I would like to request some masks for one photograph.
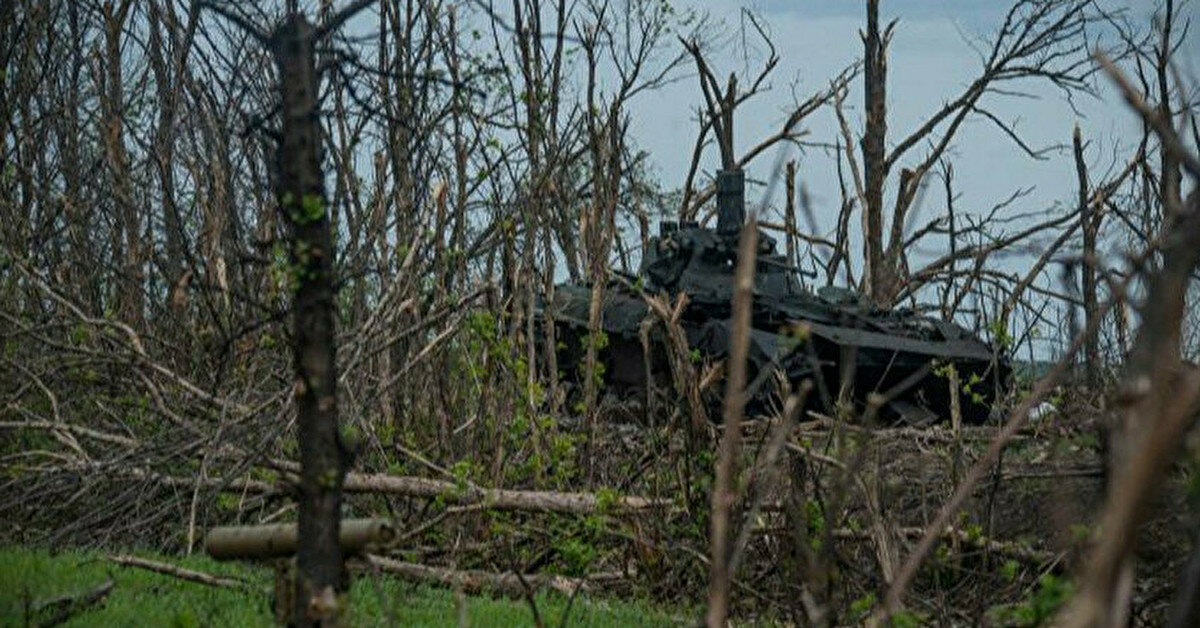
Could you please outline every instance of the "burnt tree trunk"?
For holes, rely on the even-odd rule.
[[[314,58],[315,30],[302,15],[292,14],[273,36],[273,51],[278,65],[282,104],[282,130],[279,148],[279,203],[291,230],[291,267],[294,274],[293,341],[301,466],[299,493],[299,542],[293,613],[295,625],[332,625],[338,621],[339,596],[348,586],[338,539],[342,488],[349,457],[338,433],[335,362],[333,252],[330,223],[323,188],[320,151],[321,135],[317,108],[319,83]]]

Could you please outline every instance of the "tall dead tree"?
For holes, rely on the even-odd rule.
[[[143,264],[141,221],[135,204],[131,162],[124,135],[124,83],[122,73],[121,38],[132,8],[132,1],[126,0],[115,7],[110,3],[105,3],[103,8],[105,55],[101,97],[102,111],[103,139],[116,220],[112,235],[114,253],[120,251],[121,278],[115,283],[116,293],[113,297],[122,318],[139,327],[143,314],[142,284]]]
[[[695,184],[701,173],[701,164],[711,136],[715,141],[721,161],[720,169],[726,171],[745,170],[754,159],[781,143],[797,143],[806,130],[801,126],[806,118],[843,91],[848,81],[858,73],[857,65],[852,65],[830,80],[828,87],[813,93],[806,100],[794,102],[788,109],[787,115],[777,129],[739,153],[734,151],[733,128],[735,110],[748,100],[770,89],[768,79],[777,67],[780,59],[774,44],[758,19],[752,12],[744,12],[747,22],[768,49],[767,57],[755,75],[744,75],[741,81],[735,73],[731,73],[723,90],[714,68],[697,39],[681,39],[684,48],[696,64],[704,107],[699,113],[699,129],[693,145],[691,159],[683,186],[678,216],[680,221],[704,220],[716,213],[715,209],[701,216],[701,209],[718,195],[718,177],[705,187],[698,189]],[[725,178],[730,184],[734,178]]]
[[[315,64],[316,31],[302,14],[292,13],[272,36],[271,46],[278,67],[282,104],[282,124],[278,157],[280,170],[278,200],[291,229],[290,261],[295,283],[293,310],[293,354],[295,374],[294,390],[298,414],[301,467],[299,490],[299,543],[293,617],[302,624],[315,625],[338,618],[337,595],[348,587],[338,539],[341,504],[341,488],[350,457],[338,431],[334,326],[335,320],[335,296],[333,276],[333,246],[321,170],[321,133],[318,114],[318,77]]]
[[[1098,309],[1096,258],[1096,239],[1098,227],[1098,213],[1093,211],[1092,205],[1089,201],[1089,186],[1087,166],[1083,154],[1083,144],[1079,127],[1076,125],[1073,134],[1073,149],[1078,181],[1078,209],[1083,238],[1082,281],[1082,298],[1084,307],[1085,327],[1091,328]],[[1086,339],[1084,351],[1087,383],[1094,386],[1097,382],[1099,363],[1099,337],[1094,333]]]
[[[1182,360],[1181,343],[1188,288],[1200,263],[1200,195],[1195,192],[1178,205],[1173,197],[1164,197],[1163,225],[1151,245],[1161,253],[1161,265],[1144,276],[1147,292],[1141,312],[1141,325],[1126,364],[1119,403],[1121,415],[1114,427],[1109,461],[1111,477],[1106,504],[1087,566],[1082,574],[1080,590],[1061,617],[1061,626],[1117,626],[1127,624],[1133,599],[1134,547],[1140,523],[1145,519],[1151,501],[1164,483],[1160,480],[1179,451],[1200,410],[1200,371]],[[1100,61],[1130,105],[1160,139],[1164,164],[1187,171],[1193,181],[1200,181],[1200,158],[1182,142],[1160,107],[1149,105],[1112,62],[1102,56]]]
[[[315,53],[316,44],[373,1],[357,0],[316,27],[294,7],[269,37],[237,14],[219,5],[204,3],[207,7],[231,19],[271,51],[277,64],[281,122],[277,152],[276,200],[290,229],[289,254],[290,284],[294,291],[292,308],[293,394],[296,402],[300,461],[297,569],[292,600],[292,619],[298,626],[337,625],[341,611],[340,604],[348,584],[339,538],[343,482],[353,454],[340,435],[337,404],[335,250],[321,164],[322,142],[318,101],[320,82]]]
[[[193,28],[187,29],[188,44],[179,44],[171,39],[169,48],[163,43],[163,34],[172,34],[171,25],[174,21],[174,11],[172,3],[165,4],[166,17],[157,0],[149,2],[149,60],[153,73],[160,110],[153,138],[155,163],[161,186],[166,252],[163,260],[165,280],[168,286],[176,286],[183,272],[183,227],[176,198],[177,190],[174,173],[176,117],[181,91],[177,82],[186,58],[186,52],[181,52],[180,48],[186,49],[190,43],[190,34],[195,32]],[[168,59],[168,51],[173,55]]]
[[[844,213],[861,206],[864,246],[862,288],[879,306],[891,306],[935,277],[943,277],[955,259],[982,258],[999,247],[1016,242],[1006,239],[989,245],[964,247],[910,272],[907,252],[922,236],[945,232],[941,218],[911,234],[905,228],[931,170],[939,163],[966,119],[975,117],[994,126],[1030,158],[1042,159],[1047,149],[1030,146],[1010,123],[993,114],[986,98],[1005,94],[1000,85],[1018,81],[1042,80],[1068,94],[1090,90],[1086,80],[1091,71],[1087,61],[1086,26],[1097,18],[1086,0],[1017,0],[1008,11],[989,48],[979,50],[982,65],[976,77],[959,94],[926,117],[922,124],[887,147],[887,51],[897,21],[880,26],[880,0],[867,0],[863,74],[866,117],[858,143],[862,158],[862,171],[853,156],[852,139],[842,113],[838,113],[845,144],[843,154],[855,183],[855,203],[845,203]],[[902,166],[901,160],[920,145],[928,149],[909,166]],[[890,174],[900,166],[894,191],[888,192]],[[1022,237],[1045,231],[1035,228]]]
[[[866,119],[861,145],[865,178],[863,227],[865,252],[863,279],[867,293],[878,299],[888,290],[893,278],[884,263],[883,224],[883,191],[887,170],[885,154],[885,145],[887,125],[886,112],[887,49],[895,24],[893,20],[881,34],[878,21],[879,0],[868,0],[867,13],[867,30],[862,36],[865,48],[863,72]]]
[[[584,369],[584,410],[587,433],[584,455],[590,481],[595,470],[594,439],[602,373],[601,352],[608,342],[604,332],[603,309],[606,286],[610,279],[610,259],[618,234],[616,223],[619,207],[629,201],[638,163],[629,153],[629,105],[636,96],[663,84],[684,58],[682,54],[659,61],[655,58],[668,31],[669,13],[664,5],[646,3],[624,12],[615,11],[607,0],[597,0],[584,4],[584,18],[576,24],[576,36],[585,59],[586,79],[584,108],[580,113],[582,137],[581,154],[586,156],[589,171],[585,187],[591,196],[581,203],[579,236],[588,279],[591,285]],[[606,91],[602,73],[607,68],[616,73],[617,81]]]

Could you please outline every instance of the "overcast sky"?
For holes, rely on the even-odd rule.
[[[1077,192],[1074,164],[1069,148],[1074,124],[1081,127],[1094,180],[1126,162],[1140,137],[1140,122],[1115,94],[1104,76],[1094,78],[1098,96],[1079,95],[1071,108],[1057,89],[1035,81],[1004,86],[1038,96],[1034,99],[987,95],[981,104],[1013,127],[1032,147],[1064,146],[1037,161],[1029,157],[989,121],[970,118],[959,131],[947,155],[954,165],[957,212],[981,214],[1024,188],[1032,191],[1006,209],[1005,215],[1068,210]],[[760,66],[766,49],[749,31],[743,45],[744,9],[760,15],[781,59],[769,82],[772,89],[740,107],[735,120],[735,143],[739,152],[777,130],[792,104],[828,86],[830,80],[863,55],[859,33],[865,22],[865,0],[668,0],[677,11],[707,13],[721,36],[707,38],[707,59],[722,82],[731,71],[751,77]],[[967,40],[990,42],[1012,3],[1007,0],[881,0],[882,22],[899,19],[889,50],[888,73],[888,148],[920,125],[978,76],[982,62]],[[677,74],[680,79],[658,90],[644,92],[628,106],[634,143],[648,153],[653,174],[666,191],[683,186],[697,128],[697,110],[703,103],[691,61]],[[819,233],[828,235],[834,227],[840,196],[833,152],[819,147],[791,148],[781,159],[797,159],[800,183],[809,193]],[[805,120],[806,141],[826,144],[840,141],[832,108],[823,108]],[[939,181],[929,177],[930,186],[910,224],[922,225],[945,211],[946,201]],[[1154,0],[1097,0],[1108,9],[1121,9],[1138,28],[1149,28]],[[1184,76],[1200,78],[1200,34],[1192,28],[1180,52]],[[846,104],[849,121],[856,134],[863,128],[861,78],[852,82]],[[782,155],[768,151],[747,169],[751,180],[769,180]],[[932,241],[908,255],[913,263],[946,252],[945,240]],[[1029,250],[1012,251],[1002,266],[1015,273],[1030,264]],[[1184,22],[1198,16],[1200,0],[1177,0]],[[719,163],[715,147],[710,146],[701,163],[704,174],[711,175]],[[925,146],[910,150],[898,166],[912,166],[927,153]],[[502,18],[509,19],[507,1],[473,0],[474,4],[490,4]],[[753,207],[764,198],[763,188],[750,186],[747,199]],[[378,17],[364,14],[360,28],[371,33]],[[769,207],[776,212],[782,203],[780,183]],[[663,55],[679,53],[678,44],[669,38]],[[615,78],[610,68],[601,68],[601,83]],[[893,192],[898,167],[887,184]],[[1003,228],[1013,231],[1024,225],[1014,222]]]

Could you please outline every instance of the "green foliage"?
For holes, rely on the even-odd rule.
[[[460,334],[447,354],[452,379],[464,383],[460,401],[465,405],[462,414],[480,414],[484,424],[503,440],[496,442],[496,450],[505,452],[504,483],[511,486],[532,483],[539,486],[548,479],[555,485],[564,485],[578,473],[575,457],[577,436],[558,432],[556,419],[544,409],[548,396],[543,382],[531,375],[526,347],[518,345],[506,331],[507,323],[489,311],[475,310],[466,314]],[[478,479],[489,485],[496,479],[480,475]],[[504,408],[503,414],[495,415],[499,408]]]
[[[943,378],[949,378],[951,373],[956,368],[952,362],[944,362],[936,359],[931,362],[933,366],[932,371],[934,375]]]
[[[894,628],[913,628],[928,625],[928,617],[921,613],[907,609],[901,609],[893,614],[888,624]]]
[[[1007,321],[1000,318],[998,318],[989,324],[988,328],[992,335],[993,340],[1002,352],[1010,348],[1014,340],[1008,328]]]
[[[86,343],[89,339],[91,334],[87,325],[81,322],[75,324],[72,328],[70,338],[72,343],[79,345]]]
[[[64,626],[124,626],[143,625],[178,626],[269,626],[271,617],[266,595],[210,588],[141,570],[116,567],[91,553],[69,551],[53,554],[43,551],[8,548],[0,550],[0,589],[0,625],[23,625],[27,605],[58,596],[76,594],[92,589],[109,579],[114,580],[114,588],[103,602],[72,618]],[[266,570],[252,571],[237,564],[220,564],[200,557],[172,560],[186,567],[228,576],[244,578],[260,586],[265,593],[269,578]]]
[[[1047,573],[1040,577],[1035,588],[1026,599],[1019,603],[993,607],[988,612],[989,623],[1011,626],[1031,627],[1045,624],[1073,595],[1073,585],[1069,580]]]
[[[1049,444],[1053,456],[1076,457],[1082,452],[1100,452],[1101,444],[1097,433],[1093,431],[1078,431],[1055,439]]]
[[[1098,434],[1094,432],[1080,432],[1074,439],[1077,445],[1084,450],[1097,451],[1101,451],[1101,445]]]
[[[1010,559],[1001,565],[1000,572],[1001,575],[1006,581],[1011,582],[1015,581],[1020,572],[1020,562]]]
[[[456,462],[449,470],[455,481],[455,488],[459,495],[463,495],[467,492],[470,481],[475,473],[473,473],[474,465],[469,461],[464,459]]]
[[[589,334],[588,336],[592,341],[598,351],[605,349],[609,346],[610,339],[606,332],[599,330],[594,333]]]
[[[585,575],[592,564],[598,557],[598,550],[596,545],[583,539],[581,538],[558,538],[553,545],[563,563],[567,574],[575,576]]]
[[[237,495],[229,493],[219,493],[216,500],[218,509],[224,512],[237,512],[240,507],[241,501]]]
[[[983,381],[981,374],[972,371],[965,381],[959,381],[959,386],[960,392],[966,400],[978,405],[986,404],[986,400],[982,393],[975,388]],[[951,362],[934,361],[933,375],[943,378],[949,379],[955,371],[955,365]]]
[[[597,507],[597,511],[601,514],[607,514],[613,511],[620,499],[620,495],[615,489],[608,487],[602,487],[596,491]]]
[[[303,226],[319,221],[325,217],[325,206],[323,198],[318,194],[306,193],[298,204],[292,192],[286,192],[280,200],[281,205],[291,220],[297,224]]]
[[[876,605],[877,599],[875,593],[869,592],[851,602],[848,611],[848,619],[852,622],[864,624],[871,614]],[[928,617],[924,614],[907,609],[901,609],[894,612],[885,624],[894,628],[913,628],[928,625]]]
[[[275,483],[279,481],[279,475],[277,471],[271,469],[267,469],[259,467],[255,467],[250,470],[250,476],[253,479],[270,483]]]
[[[813,551],[820,552],[824,541],[824,536],[827,524],[824,512],[820,502],[813,499],[808,499],[804,505],[804,512],[808,535],[808,541]]]
[[[581,347],[584,355],[580,359],[579,370],[582,374],[587,372],[586,353],[593,348],[597,357],[592,375],[592,379],[597,389],[603,386],[604,378],[606,371],[606,366],[599,356],[609,345],[610,339],[606,332],[599,330],[593,333],[586,334],[580,338]],[[586,409],[581,403],[575,409],[582,414]]]
[[[360,449],[365,440],[361,429],[355,424],[343,421],[339,427],[340,433],[340,437],[344,445],[351,451],[356,451]]]
[[[1180,462],[1179,465],[1183,481],[1184,490],[1189,500],[1194,502],[1200,495],[1200,460],[1194,451],[1189,451]]]
[[[299,453],[298,441],[294,434],[292,435],[288,435],[283,438],[280,446],[285,456],[289,458],[294,459],[298,457]]]
[[[575,473],[576,469],[575,464],[578,438],[567,433],[554,433],[550,439],[550,455],[554,470],[552,479],[555,484],[561,486],[566,484]]]
[[[291,264],[285,245],[281,242],[276,242],[272,248],[272,258],[270,268],[271,281],[276,291],[288,294],[293,294],[299,286],[300,275]]]
[[[1069,531],[1071,536],[1074,541],[1081,543],[1087,542],[1091,539],[1092,533],[1091,527],[1085,524],[1076,523],[1069,526]]]
[[[866,619],[876,604],[876,598],[875,594],[870,592],[852,601],[849,610],[849,619],[852,621],[861,621]]]
[[[338,475],[337,470],[333,469],[327,469],[317,478],[319,486],[324,489],[332,491],[336,488]]]
[[[982,381],[982,377],[977,373],[972,372],[966,382],[961,383],[961,391],[969,400],[978,405],[982,405],[986,402],[983,394],[974,388]]]

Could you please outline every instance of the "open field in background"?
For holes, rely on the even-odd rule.
[[[137,554],[150,559],[245,581],[251,590],[243,591],[215,588],[109,562],[103,553],[0,547],[0,627],[38,626],[52,615],[49,611],[35,612],[39,604],[60,596],[81,594],[112,580],[114,587],[103,600],[71,617],[63,626],[157,626],[177,628],[221,627],[230,628],[273,626],[269,592],[273,578],[269,568],[217,562],[201,556],[183,557]],[[387,576],[357,578],[351,597],[350,626],[383,626],[438,627],[459,626],[460,604],[454,593],[446,589],[406,583]],[[648,602],[582,594],[570,605],[569,626],[601,627],[684,626],[697,615],[682,609],[664,609]],[[467,625],[478,627],[535,625],[528,602],[473,594],[462,598]],[[555,593],[535,595],[538,610],[547,626],[559,626],[570,601],[564,596]]]

